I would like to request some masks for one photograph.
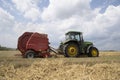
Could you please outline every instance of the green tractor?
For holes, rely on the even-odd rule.
[[[85,42],[83,39],[82,32],[70,31],[66,33],[65,36],[66,36],[65,41],[61,42],[60,46],[59,47],[59,52],[63,54],[64,54],[65,57],[79,57],[81,55],[87,55],[89,57],[98,57],[99,56],[99,52],[97,48],[93,46],[93,43],[91,42]]]

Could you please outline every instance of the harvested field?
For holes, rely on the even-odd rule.
[[[56,58],[55,57],[49,58],[39,58],[29,59],[25,59],[20,56],[13,56],[16,54],[20,54],[20,52],[16,51],[0,51],[0,80],[120,80],[120,52],[100,52],[100,57],[92,58],[87,57],[73,58],[65,58],[62,56],[61,55]]]

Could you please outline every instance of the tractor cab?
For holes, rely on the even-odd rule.
[[[84,42],[82,32],[79,32],[71,31],[65,34],[65,39],[68,40],[74,40],[80,42]]]

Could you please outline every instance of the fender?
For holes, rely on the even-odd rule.
[[[89,50],[92,46],[93,48],[93,45],[89,45],[87,49],[87,53],[89,53]]]

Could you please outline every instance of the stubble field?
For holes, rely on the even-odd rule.
[[[48,58],[41,58],[27,59],[23,58],[20,56],[15,56],[15,54],[20,54],[20,52],[18,51],[0,51],[0,80],[120,80],[120,52],[100,52],[100,57],[91,58],[83,56],[79,58],[66,58],[60,55],[61,56],[57,55],[56,57]]]

